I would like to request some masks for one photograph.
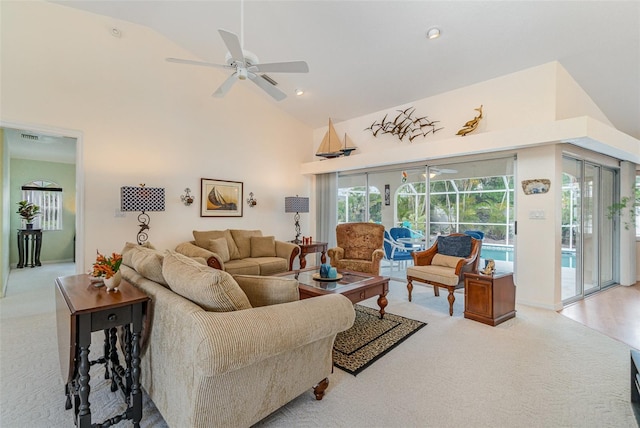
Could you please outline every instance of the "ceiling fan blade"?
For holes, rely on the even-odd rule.
[[[232,69],[234,68],[228,65],[227,65],[211,63],[199,61],[190,60],[174,58],[166,58],[167,63],[168,62],[184,64],[203,66],[218,68]]]
[[[222,38],[234,61],[240,63],[245,64],[244,56],[240,42],[236,34],[230,32],[222,29],[219,29],[218,31]]]
[[[278,101],[280,101],[286,98],[286,94],[279,89],[274,86],[262,77],[251,72],[247,75],[253,82],[265,91],[272,97]]]
[[[217,97],[219,98],[224,97],[229,90],[232,86],[238,79],[238,77],[237,73],[234,73],[228,77],[218,88],[212,95],[213,97]]]
[[[263,72],[280,73],[308,73],[309,69],[308,64],[304,61],[292,61],[288,62],[267,63],[261,64],[253,64],[250,68],[251,71]]]

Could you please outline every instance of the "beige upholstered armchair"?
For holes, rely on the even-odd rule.
[[[464,287],[464,272],[470,272],[477,273],[481,246],[481,241],[465,234],[453,234],[445,236],[439,236],[437,241],[428,250],[413,252],[414,266],[407,268],[407,285],[409,302],[412,298],[413,281],[423,282],[433,286],[435,296],[439,296],[439,286],[449,290],[448,299],[450,307],[449,312],[452,317],[453,311],[453,304],[455,300],[454,291],[459,288]]]
[[[383,247],[384,239],[384,226],[379,224],[371,223],[345,223],[337,226],[336,230],[337,246],[328,250],[331,266],[342,269],[372,274],[379,276],[380,262],[384,255]]]

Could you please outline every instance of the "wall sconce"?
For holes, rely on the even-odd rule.
[[[253,207],[257,205],[257,201],[258,200],[254,199],[254,195],[253,192],[250,192],[249,196],[250,196],[246,201],[249,206],[249,207]]]
[[[139,187],[125,186],[121,187],[121,211],[142,211],[138,216],[139,225],[140,229],[137,235],[137,243],[140,245],[144,244],[148,238],[146,231],[150,229],[149,225],[150,219],[146,211],[165,211],[165,188],[147,188],[143,183]]]
[[[180,196],[181,201],[183,202],[185,206],[190,206],[194,201],[194,199],[192,195],[190,195],[191,190],[189,189],[191,188],[185,188],[185,194]]]

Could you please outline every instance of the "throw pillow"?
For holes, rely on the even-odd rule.
[[[226,263],[230,260],[230,256],[227,241],[225,238],[218,238],[216,239],[210,239],[208,249],[216,254],[221,257],[222,261]]]
[[[156,249],[150,242],[145,242],[144,244],[140,245],[136,243],[126,242],[121,252],[123,259],[122,263],[128,266],[133,268],[131,257],[133,253],[132,254],[131,250],[137,248],[141,248]]]
[[[259,237],[261,236],[252,236],[250,239],[251,257],[276,257],[275,238],[274,236]]]
[[[252,308],[248,298],[230,274],[205,266],[190,258],[174,251],[167,250],[164,257],[162,272],[171,290],[191,301],[208,311],[219,312],[225,312]]]
[[[167,284],[162,274],[163,255],[158,251],[142,247],[132,249],[131,253],[132,267],[141,275],[146,278],[162,285],[167,286]]]
[[[431,265],[455,268],[460,260],[464,259],[461,257],[450,256],[437,253],[434,256],[432,260]]]
[[[241,258],[238,248],[231,234],[229,229],[222,231],[198,231],[194,230],[193,234],[196,245],[202,248],[209,249],[209,240],[214,239],[221,238],[225,238],[227,241],[230,259],[236,259]]]
[[[462,236],[439,236],[437,242],[438,253],[451,256],[467,258],[471,253],[471,237],[466,235]]]
[[[262,232],[259,230],[236,230],[232,229],[231,234],[236,244],[239,251],[239,258],[242,259],[246,258],[251,257],[251,245],[250,238],[253,236],[262,236]]]

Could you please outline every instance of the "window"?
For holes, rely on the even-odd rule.
[[[41,215],[34,220],[34,227],[43,230],[62,230],[62,189],[56,183],[42,180],[33,181],[22,186],[22,199],[33,203],[39,206]]]

